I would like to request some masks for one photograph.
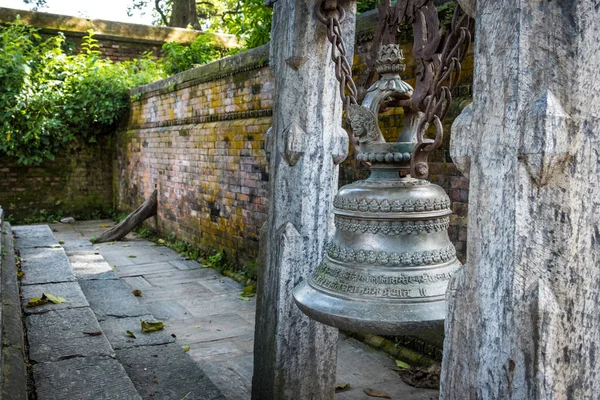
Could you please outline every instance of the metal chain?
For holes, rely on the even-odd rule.
[[[320,0],[316,6],[316,13],[317,17],[327,28],[327,35],[328,39],[332,45],[331,58],[335,66],[335,76],[339,83],[339,88],[340,94],[346,113],[346,118],[349,118],[349,106],[352,104],[358,104],[357,99],[357,89],[354,81],[352,77],[352,72],[350,64],[347,58],[347,54],[340,23],[344,21],[345,17],[345,10],[334,0]]]

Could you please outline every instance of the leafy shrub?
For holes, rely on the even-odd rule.
[[[63,50],[64,36],[60,34],[45,40],[38,34],[38,30],[17,20],[0,28],[0,154],[17,157],[20,164],[39,164],[46,159],[52,159],[64,148],[64,144],[81,137],[93,143],[98,135],[111,132],[128,107],[128,92],[130,88],[159,79],[165,75],[159,63],[153,61],[147,56],[143,59],[129,62],[115,63],[106,59],[101,59],[97,43],[91,30],[84,38],[80,54],[70,55]]]
[[[200,35],[189,45],[185,45],[175,42],[167,42],[162,47],[164,57],[163,61],[165,71],[169,74],[173,74],[184,71],[199,65],[205,64],[220,58],[224,56],[224,51],[220,50],[214,45],[209,37],[205,35]]]

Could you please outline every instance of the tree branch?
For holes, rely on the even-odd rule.
[[[160,6],[160,1],[162,0],[155,0],[155,8],[156,10],[159,14],[164,25],[167,26],[168,26],[168,20],[166,16]]]

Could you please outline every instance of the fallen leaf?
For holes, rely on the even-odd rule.
[[[35,297],[31,299],[26,303],[25,307],[35,307],[43,305],[48,303],[48,299],[43,299],[36,297]]]
[[[107,245],[113,245],[116,243],[114,241],[112,242],[107,243]]]
[[[138,258],[134,255],[130,255],[127,257],[132,258]]]
[[[182,348],[184,352],[188,352],[190,350],[190,346],[188,345],[183,345]]]
[[[102,335],[102,332],[101,331],[89,332],[85,332],[85,331],[81,333],[91,336],[98,336]]]
[[[141,326],[142,332],[146,333],[151,332],[162,330],[164,326],[163,322],[150,322],[143,320],[141,320]]]
[[[66,302],[66,299],[65,299],[61,297],[57,296],[47,293],[43,293],[42,295],[42,299],[46,299],[54,304],[58,304]]]
[[[63,245],[64,243],[64,241],[59,241],[59,243],[58,241],[59,245]]]
[[[403,369],[411,369],[411,366],[403,361],[397,360],[395,361],[397,366]]]
[[[107,228],[110,226],[107,224],[101,224],[101,228]]]
[[[256,295],[255,289],[253,285],[247,285],[243,290],[241,294],[241,296],[246,297],[252,297]]]
[[[17,278],[22,279],[25,275],[22,271],[18,271],[17,274]]]
[[[224,283],[226,281],[222,280],[219,280],[220,283]]]
[[[366,394],[371,397],[384,398],[392,399],[388,393],[374,389],[366,388],[365,390],[364,388],[365,395]]]
[[[131,245],[129,244],[125,245],[124,245],[121,247],[128,248],[126,247],[131,247]]]
[[[132,291],[132,294],[137,297],[141,297],[142,295],[142,291],[138,289]]]
[[[191,391],[188,393],[181,399],[179,400],[186,400],[192,392]]]
[[[252,300],[248,297],[242,296],[239,296],[240,301],[241,300],[248,301]]]
[[[196,325],[195,328],[199,329],[202,327],[200,325]]]
[[[136,337],[134,333],[132,331],[128,330],[126,332],[128,336],[132,337],[132,338],[136,339]]]
[[[350,388],[350,383],[344,383],[335,386],[335,393],[337,393],[349,390]]]
[[[163,245],[167,242],[163,239],[158,239],[157,243],[160,245]]]
[[[112,265],[111,267],[113,270],[116,269],[116,265]]]

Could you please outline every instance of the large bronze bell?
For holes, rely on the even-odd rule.
[[[451,202],[442,188],[423,179],[414,179],[409,174],[411,158],[417,144],[416,131],[422,113],[405,109],[405,124],[397,142],[386,143],[377,124],[376,116],[383,101],[401,101],[412,97],[413,89],[400,79],[402,54],[397,45],[387,45],[381,49],[377,62],[377,71],[383,76],[369,89],[361,107],[357,105],[350,108],[353,132],[360,138],[358,160],[370,162],[370,178],[341,187],[334,200],[335,233],[328,246],[325,258],[312,277],[295,288],[294,297],[299,308],[310,317],[323,323],[346,330],[391,335],[413,333],[442,325],[446,313],[445,293],[451,274],[461,266],[447,232]]]

